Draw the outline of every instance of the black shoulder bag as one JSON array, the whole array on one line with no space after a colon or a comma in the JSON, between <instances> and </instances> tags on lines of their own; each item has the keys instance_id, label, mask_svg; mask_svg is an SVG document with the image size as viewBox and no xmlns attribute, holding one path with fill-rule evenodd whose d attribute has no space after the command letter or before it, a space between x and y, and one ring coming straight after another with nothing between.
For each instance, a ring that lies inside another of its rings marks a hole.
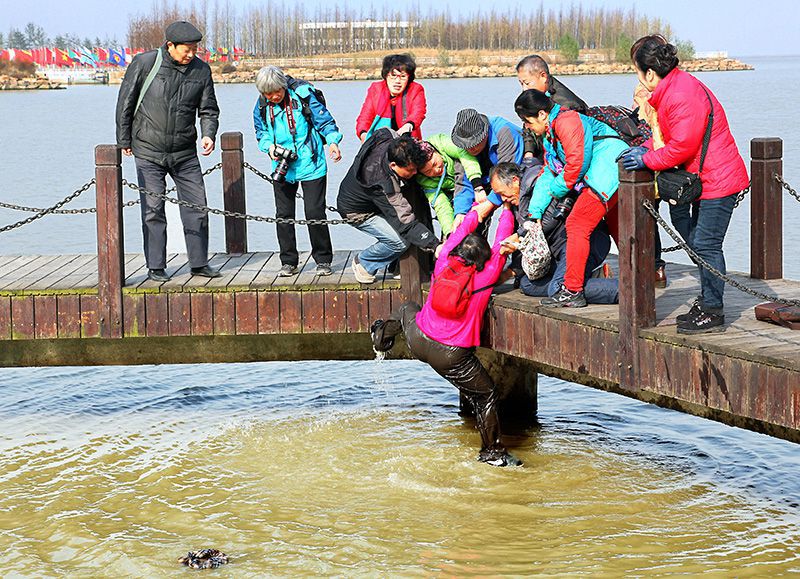
<instances>
[{"instance_id":1,"label":"black shoulder bag","mask_svg":"<svg viewBox=\"0 0 800 579\"><path fill-rule=\"evenodd\" d=\"M711 108L708 117L705 133L703 139L698 173L693 173L681 168L674 168L665 170L658 173L656 180L659 197L673 205L680 205L692 203L702 195L702 184L700 176L702 172L705 159L710 140L714 114L713 104L708 93L704 88L707 97Z\"/></svg>"}]
</instances>

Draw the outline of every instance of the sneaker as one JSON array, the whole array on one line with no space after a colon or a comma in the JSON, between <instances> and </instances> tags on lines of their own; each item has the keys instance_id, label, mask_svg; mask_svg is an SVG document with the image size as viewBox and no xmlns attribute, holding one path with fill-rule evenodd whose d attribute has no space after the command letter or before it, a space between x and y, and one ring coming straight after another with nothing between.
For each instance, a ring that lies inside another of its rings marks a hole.
<instances>
[{"instance_id":1,"label":"sneaker","mask_svg":"<svg viewBox=\"0 0 800 579\"><path fill-rule=\"evenodd\" d=\"M363 284L372 284L375 280L375 276L369 273L360 263L356 255L352 263L352 269L357 281Z\"/></svg>"},{"instance_id":2,"label":"sneaker","mask_svg":"<svg viewBox=\"0 0 800 579\"><path fill-rule=\"evenodd\" d=\"M170 278L166 273L165 269L161 268L157 268L148 270L147 279L158 282L165 282L170 280Z\"/></svg>"},{"instance_id":3,"label":"sneaker","mask_svg":"<svg viewBox=\"0 0 800 579\"><path fill-rule=\"evenodd\" d=\"M316 265L315 274L318 276L327 276L332 275L333 271L330 263L319 263Z\"/></svg>"},{"instance_id":4,"label":"sneaker","mask_svg":"<svg viewBox=\"0 0 800 579\"><path fill-rule=\"evenodd\" d=\"M400 322L392 319L386 320L378 319L371 325L370 332L374 350L378 352L388 352L393 347L395 338L402 330L402 326Z\"/></svg>"},{"instance_id":5,"label":"sneaker","mask_svg":"<svg viewBox=\"0 0 800 579\"><path fill-rule=\"evenodd\" d=\"M547 298L543 298L540 302L541 306L552 307L585 307L587 304L583 290L572 292L562 285L558 292L552 296Z\"/></svg>"},{"instance_id":6,"label":"sneaker","mask_svg":"<svg viewBox=\"0 0 800 579\"><path fill-rule=\"evenodd\" d=\"M685 322L695 317L702 309L702 305L701 298L698 296L691 305L690 310L686 313L676 316L676 320L678 323Z\"/></svg>"},{"instance_id":7,"label":"sneaker","mask_svg":"<svg viewBox=\"0 0 800 579\"><path fill-rule=\"evenodd\" d=\"M493 466L501 467L512 466L522 466L522 461L504 450L498 451L497 450L491 451L484 450L480 452L477 460Z\"/></svg>"},{"instance_id":8,"label":"sneaker","mask_svg":"<svg viewBox=\"0 0 800 579\"><path fill-rule=\"evenodd\" d=\"M677 323L677 333L682 334L696 334L718 332L724 331L724 314L711 312L706 310L700 309L698 313L693 318Z\"/></svg>"},{"instance_id":9,"label":"sneaker","mask_svg":"<svg viewBox=\"0 0 800 579\"><path fill-rule=\"evenodd\" d=\"M289 277L297 274L297 266L289 264L283 264L279 272L278 271L278 276L283 277Z\"/></svg>"}]
</instances>

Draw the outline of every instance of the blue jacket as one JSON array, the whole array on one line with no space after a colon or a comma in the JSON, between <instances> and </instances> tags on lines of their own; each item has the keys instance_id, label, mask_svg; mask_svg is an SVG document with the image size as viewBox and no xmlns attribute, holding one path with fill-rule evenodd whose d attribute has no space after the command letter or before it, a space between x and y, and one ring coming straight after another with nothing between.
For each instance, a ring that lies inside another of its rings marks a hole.
<instances>
[{"instance_id":1,"label":"blue jacket","mask_svg":"<svg viewBox=\"0 0 800 579\"><path fill-rule=\"evenodd\" d=\"M519 165L523 163L524 146L521 129L502 117L496 116L488 118L489 124L487 144L483 152L477 156L481 163L483 171L483 179L484 188L489 193L489 199L496 205L502 205L502 200L497 193L490 192L489 181L489 169L501 162L513 162ZM470 207L463 210L461 205L455 213L465 213Z\"/></svg>"},{"instance_id":2,"label":"blue jacket","mask_svg":"<svg viewBox=\"0 0 800 579\"><path fill-rule=\"evenodd\" d=\"M324 144L338 144L343 138L331 114L314 95L309 84L302 84L295 89L286 89L292 104L292 108L296 131L294 136L290 133L286 112L281 105L271 105L262 98L258 99L253 112L255 133L260 151L267 153L273 144L278 144L297 153L299 159L290 163L286 178L286 182L296 182L316 179L325 176L327 172ZM310 127L302 112L301 97L308 100L312 114L314 127ZM274 113L274 127L271 121L270 106ZM273 171L278 162L272 161Z\"/></svg>"},{"instance_id":3,"label":"blue jacket","mask_svg":"<svg viewBox=\"0 0 800 579\"><path fill-rule=\"evenodd\" d=\"M530 216L534 219L540 219L553 198L561 199L571 190L585 186L589 187L606 203L616 192L619 186L619 175L616 157L628 146L611 127L597 120L555 104L549 114L549 128L544 141L545 155L545 166L535 185L529 209Z\"/></svg>"}]
</instances>

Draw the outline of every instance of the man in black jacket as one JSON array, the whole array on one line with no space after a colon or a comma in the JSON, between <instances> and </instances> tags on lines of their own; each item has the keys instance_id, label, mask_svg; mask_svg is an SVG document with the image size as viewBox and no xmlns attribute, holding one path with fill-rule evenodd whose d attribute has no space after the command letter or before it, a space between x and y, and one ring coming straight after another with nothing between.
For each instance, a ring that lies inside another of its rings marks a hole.
<instances>
[{"instance_id":1,"label":"man in black jacket","mask_svg":"<svg viewBox=\"0 0 800 579\"><path fill-rule=\"evenodd\" d=\"M355 258L351 266L359 283L373 283L377 272L389 266L404 253L410 244L433 250L439 243L431 227L429 207L413 178L427 159L417 142L408 134L397 137L391 129L383 128L375 132L362 146L347 174L340 185L337 201L337 208L342 217L356 221L353 226L376 239L376 243L361 251Z\"/></svg>"},{"instance_id":2,"label":"man in black jacket","mask_svg":"<svg viewBox=\"0 0 800 579\"><path fill-rule=\"evenodd\" d=\"M199 115L202 134L202 155L207 156L214 151L219 114L210 67L196 56L197 44L202 38L201 32L189 22L179 21L167 27L165 45L156 50L137 55L129 65L119 91L116 113L117 143L124 153L135 157L139 187L162 195L166 189L166 174L170 175L176 184L178 199L201 205L206 205L205 189L196 147L197 135L195 124ZM169 280L166 270L166 217L163 198L140 193L144 249L149 279L161 282ZM207 277L219 277L219 271L208 266L208 216L206 212L181 206L180 210L191 274Z\"/></svg>"}]
</instances>

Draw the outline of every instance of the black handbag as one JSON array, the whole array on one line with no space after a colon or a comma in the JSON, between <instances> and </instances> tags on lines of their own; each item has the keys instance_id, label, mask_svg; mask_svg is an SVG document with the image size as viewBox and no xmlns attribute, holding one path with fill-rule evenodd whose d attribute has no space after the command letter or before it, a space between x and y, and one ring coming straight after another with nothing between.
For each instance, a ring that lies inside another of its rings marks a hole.
<instances>
[{"instance_id":1,"label":"black handbag","mask_svg":"<svg viewBox=\"0 0 800 579\"><path fill-rule=\"evenodd\" d=\"M702 184L700 176L702 172L712 130L714 113L713 104L708 93L704 88L707 97L711 106L703 139L698 173L693 173L684 169L676 168L669 169L659 172L656 177L656 181L659 197L673 205L680 205L692 203L702 195Z\"/></svg>"}]
</instances>

